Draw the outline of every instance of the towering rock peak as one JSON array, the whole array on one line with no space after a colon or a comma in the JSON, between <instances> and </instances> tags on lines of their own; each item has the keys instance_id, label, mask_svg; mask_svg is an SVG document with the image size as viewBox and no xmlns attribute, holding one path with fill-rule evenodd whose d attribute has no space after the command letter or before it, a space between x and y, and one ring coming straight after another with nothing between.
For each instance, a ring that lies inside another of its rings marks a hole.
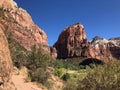
<instances>
[{"instance_id":1,"label":"towering rock peak","mask_svg":"<svg viewBox=\"0 0 120 90\"><path fill-rule=\"evenodd\" d=\"M44 45L48 45L48 39L46 33L33 22L31 17L27 12L27 11L23 9L18 7L16 3L12 0L3 0L1 1L0 2L0 15L1 15L0 19L0 23L3 25L5 32L9 32L10 33L12 38L13 38L24 47L29 50L30 49L32 45L42 44Z\"/></svg>"},{"instance_id":2,"label":"towering rock peak","mask_svg":"<svg viewBox=\"0 0 120 90\"><path fill-rule=\"evenodd\" d=\"M15 89L11 82L12 69L13 69L12 61L10 55L9 49L8 48L8 44L5 36L1 27L0 26L0 90L15 90ZM0 25L1 26L1 23Z\"/></svg>"},{"instance_id":3,"label":"towering rock peak","mask_svg":"<svg viewBox=\"0 0 120 90\"><path fill-rule=\"evenodd\" d=\"M57 50L58 54L58 58L64 58L78 56L88 56L88 53L86 51L89 47L89 42L87 40L85 31L83 25L79 23L72 25L63 30L63 31L60 35L57 42L56 42L54 46ZM81 49L84 48L86 49Z\"/></svg>"}]
</instances>

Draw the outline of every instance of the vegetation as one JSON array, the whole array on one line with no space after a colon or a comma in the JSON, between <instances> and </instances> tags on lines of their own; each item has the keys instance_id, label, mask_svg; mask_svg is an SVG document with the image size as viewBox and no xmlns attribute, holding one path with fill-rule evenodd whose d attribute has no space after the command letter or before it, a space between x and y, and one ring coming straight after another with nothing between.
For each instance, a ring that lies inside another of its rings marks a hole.
<instances>
[{"instance_id":1,"label":"vegetation","mask_svg":"<svg viewBox=\"0 0 120 90\"><path fill-rule=\"evenodd\" d=\"M54 62L53 61L54 68L65 68L71 70L78 70L83 68L85 66L79 65L79 64L82 59L83 58L73 58L69 59L64 59L66 60L59 59Z\"/></svg>"},{"instance_id":2,"label":"vegetation","mask_svg":"<svg viewBox=\"0 0 120 90\"><path fill-rule=\"evenodd\" d=\"M86 77L82 80L77 79L79 80L76 81L74 80L72 81L74 85L75 81L76 82L76 85L71 86L76 89L71 89L69 88L71 84L70 83L69 81L67 82L64 88L64 90L88 90L89 87L89 90L120 90L120 62L111 62L113 63L109 63L101 66L102 65L98 66L91 71L93 72L88 73Z\"/></svg>"},{"instance_id":3,"label":"vegetation","mask_svg":"<svg viewBox=\"0 0 120 90\"><path fill-rule=\"evenodd\" d=\"M26 59L27 61L27 53L28 53L26 49L23 47L17 42L15 42L17 41L13 39L11 34L9 31L8 32L6 28L5 33L9 44L10 54L11 52L11 57L13 61L13 63L17 68L21 68L23 65L24 67L27 62Z\"/></svg>"},{"instance_id":4,"label":"vegetation","mask_svg":"<svg viewBox=\"0 0 120 90\"><path fill-rule=\"evenodd\" d=\"M29 58L27 58L28 60L26 64L26 66L29 70L29 74L31 78L32 81L36 81L41 83L44 84L45 84L45 83L47 80L49 76L49 72L47 72L47 68L49 65L49 57L47 57L47 56L42 54L41 49L36 49L35 45L34 47L33 45L32 50L31 52L30 50L27 57Z\"/></svg>"},{"instance_id":5,"label":"vegetation","mask_svg":"<svg viewBox=\"0 0 120 90\"><path fill-rule=\"evenodd\" d=\"M4 19L5 17L3 8L0 8L0 19Z\"/></svg>"}]
</instances>

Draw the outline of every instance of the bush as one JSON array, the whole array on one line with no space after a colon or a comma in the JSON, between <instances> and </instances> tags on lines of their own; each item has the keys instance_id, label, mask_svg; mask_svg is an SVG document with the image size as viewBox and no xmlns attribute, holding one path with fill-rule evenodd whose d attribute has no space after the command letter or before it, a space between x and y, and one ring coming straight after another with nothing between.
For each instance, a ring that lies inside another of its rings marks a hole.
<instances>
[{"instance_id":1,"label":"bush","mask_svg":"<svg viewBox=\"0 0 120 90\"><path fill-rule=\"evenodd\" d=\"M44 54L43 55L43 51L42 48L36 48L36 46L34 46L30 49L32 50L28 52L27 55L27 61L26 66L29 70L29 75L31 79L31 81L35 81L41 83L47 87L50 88L51 85L48 80L51 76L50 77L51 73L49 72L47 71L49 70L47 70L50 63L50 58Z\"/></svg>"},{"instance_id":2,"label":"bush","mask_svg":"<svg viewBox=\"0 0 120 90\"><path fill-rule=\"evenodd\" d=\"M79 66L79 63L74 63L74 60L57 60L53 62L54 67L57 68L63 68L73 70L78 70L82 67ZM77 61L76 59L75 61Z\"/></svg>"},{"instance_id":3,"label":"bush","mask_svg":"<svg viewBox=\"0 0 120 90\"><path fill-rule=\"evenodd\" d=\"M63 68L64 66L64 64L62 60L57 60L53 62L53 66L56 68Z\"/></svg>"},{"instance_id":4,"label":"bush","mask_svg":"<svg viewBox=\"0 0 120 90\"><path fill-rule=\"evenodd\" d=\"M61 78L65 81L68 81L66 80L70 79L70 74L69 73L65 73Z\"/></svg>"},{"instance_id":5,"label":"bush","mask_svg":"<svg viewBox=\"0 0 120 90\"><path fill-rule=\"evenodd\" d=\"M49 57L47 55L43 54L41 53L43 53L41 48L36 48L34 45L31 50L31 51L28 52L27 57L27 62L26 67L30 68L29 69L34 71L35 70L38 68L42 68L46 70L49 65L50 61Z\"/></svg>"},{"instance_id":6,"label":"bush","mask_svg":"<svg viewBox=\"0 0 120 90\"><path fill-rule=\"evenodd\" d=\"M56 75L61 78L65 73L66 72L64 68L56 68L55 71L55 75Z\"/></svg>"},{"instance_id":7,"label":"bush","mask_svg":"<svg viewBox=\"0 0 120 90\"><path fill-rule=\"evenodd\" d=\"M26 58L27 52L28 51L17 42L16 43L16 39L15 41L13 37L12 39L12 36L10 32L6 29L5 32L5 34L7 38L9 44L9 48L10 50L11 56L14 66L18 67L16 68L21 68L23 65L24 67L27 61L27 56Z\"/></svg>"},{"instance_id":8,"label":"bush","mask_svg":"<svg viewBox=\"0 0 120 90\"><path fill-rule=\"evenodd\" d=\"M50 76L49 73L42 68L38 68L34 71L29 72L30 76L32 81L36 81L45 85L45 83L46 83L49 76Z\"/></svg>"},{"instance_id":9,"label":"bush","mask_svg":"<svg viewBox=\"0 0 120 90\"><path fill-rule=\"evenodd\" d=\"M65 85L63 89L64 90L120 90L120 62L111 62L113 63L103 64L105 65L100 65L92 69L93 70L89 73L87 75L84 79L80 80L79 77L77 80L73 79L68 79L66 83L65 81Z\"/></svg>"},{"instance_id":10,"label":"bush","mask_svg":"<svg viewBox=\"0 0 120 90\"><path fill-rule=\"evenodd\" d=\"M96 67L97 68L94 68L93 72L88 74L83 80L78 82L78 84L79 84L77 88L79 88L76 90L88 90L89 87L89 90L120 90L120 62L116 62L114 63L109 63L105 65Z\"/></svg>"},{"instance_id":11,"label":"bush","mask_svg":"<svg viewBox=\"0 0 120 90\"><path fill-rule=\"evenodd\" d=\"M67 80L67 82L65 82L63 89L64 90L77 90L77 85L76 81L72 80Z\"/></svg>"}]
</instances>

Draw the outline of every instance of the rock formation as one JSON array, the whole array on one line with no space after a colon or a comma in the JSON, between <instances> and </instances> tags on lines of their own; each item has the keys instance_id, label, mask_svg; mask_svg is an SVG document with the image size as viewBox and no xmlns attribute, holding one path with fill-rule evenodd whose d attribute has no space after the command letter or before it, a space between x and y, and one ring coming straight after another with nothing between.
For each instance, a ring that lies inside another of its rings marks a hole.
<instances>
[{"instance_id":1,"label":"rock formation","mask_svg":"<svg viewBox=\"0 0 120 90\"><path fill-rule=\"evenodd\" d=\"M103 38L96 36L96 38L95 36L91 42L91 44L94 49L95 58L99 59L103 59L107 61L108 60L112 60L113 58L109 48L109 44L108 43L109 41Z\"/></svg>"},{"instance_id":2,"label":"rock formation","mask_svg":"<svg viewBox=\"0 0 120 90\"><path fill-rule=\"evenodd\" d=\"M4 31L10 33L10 36L13 38L24 47L28 50L30 49L32 45L43 44L48 46L48 39L46 33L33 22L31 16L26 12L28 11L22 10L24 9L18 7L16 3L12 0L1 0L0 3L0 22L3 26L4 27Z\"/></svg>"},{"instance_id":3,"label":"rock formation","mask_svg":"<svg viewBox=\"0 0 120 90\"><path fill-rule=\"evenodd\" d=\"M57 52L56 48L52 47L50 47L51 56L54 61L57 57Z\"/></svg>"},{"instance_id":4,"label":"rock formation","mask_svg":"<svg viewBox=\"0 0 120 90\"><path fill-rule=\"evenodd\" d=\"M109 44L108 42L110 50L112 54L112 56L118 59L120 59L120 37L116 38L113 38L109 39Z\"/></svg>"},{"instance_id":5,"label":"rock formation","mask_svg":"<svg viewBox=\"0 0 120 90\"><path fill-rule=\"evenodd\" d=\"M54 46L57 50L58 54L58 58L62 58L75 57L82 57L80 56L85 57L94 57L94 53L92 53L92 49L93 50L91 46L86 37L86 33L85 33L83 25L79 23L75 24L65 29L60 35L57 42L56 42Z\"/></svg>"},{"instance_id":6,"label":"rock formation","mask_svg":"<svg viewBox=\"0 0 120 90\"><path fill-rule=\"evenodd\" d=\"M103 38L100 38L97 37L93 38L93 39L91 43L92 45L95 49L97 51L96 54L97 55L100 57L100 55L102 59L103 57L105 60L105 56L107 60L107 57L109 59L114 59L112 58L119 59L120 59L120 38L112 38L108 40L107 40Z\"/></svg>"},{"instance_id":7,"label":"rock formation","mask_svg":"<svg viewBox=\"0 0 120 90\"><path fill-rule=\"evenodd\" d=\"M2 29L3 29L0 23L0 90L15 90L14 86L11 81L12 71L13 67L12 62L10 55L9 49L8 48L8 44L5 36Z\"/></svg>"},{"instance_id":8,"label":"rock formation","mask_svg":"<svg viewBox=\"0 0 120 90\"><path fill-rule=\"evenodd\" d=\"M54 45L54 46L57 50L58 56L58 58L65 58L76 57L80 57L93 58L100 59L106 61L114 59L112 58L120 59L120 38L116 38L108 40L105 39L97 36L90 42L87 41L89 40L87 40L85 31L83 25L79 23L75 24L71 26L70 26L64 30L63 31L60 35L57 42Z\"/></svg>"}]
</instances>

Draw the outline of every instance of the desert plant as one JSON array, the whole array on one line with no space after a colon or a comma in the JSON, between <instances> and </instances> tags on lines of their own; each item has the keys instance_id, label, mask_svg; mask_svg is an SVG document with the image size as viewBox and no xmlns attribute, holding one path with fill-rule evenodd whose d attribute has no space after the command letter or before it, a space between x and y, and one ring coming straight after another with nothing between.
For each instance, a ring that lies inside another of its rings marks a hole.
<instances>
[{"instance_id":1,"label":"desert plant","mask_svg":"<svg viewBox=\"0 0 120 90\"><path fill-rule=\"evenodd\" d=\"M66 83L65 81L65 85L63 89L64 90L120 90L120 63L119 61L117 62L113 62L102 65L97 66L92 69L91 70L81 81L80 78L75 79L68 79ZM72 82L70 81L72 80Z\"/></svg>"},{"instance_id":2,"label":"desert plant","mask_svg":"<svg viewBox=\"0 0 120 90\"><path fill-rule=\"evenodd\" d=\"M50 61L49 57L45 55L42 53L42 49L40 48L36 48L36 46L34 46L30 49L32 50L28 52L27 55L27 61L26 66L29 70L29 75L31 79L31 81L35 81L43 84L44 85L48 85L49 81L48 83L48 79L50 76L50 72L47 71L47 69L49 65Z\"/></svg>"},{"instance_id":3,"label":"desert plant","mask_svg":"<svg viewBox=\"0 0 120 90\"><path fill-rule=\"evenodd\" d=\"M50 59L47 55L43 54L43 52L42 48L37 48L34 46L30 49L32 50L28 52L27 57L27 62L26 67L30 68L29 69L34 71L35 70L38 68L44 68L46 70L49 65Z\"/></svg>"},{"instance_id":4,"label":"desert plant","mask_svg":"<svg viewBox=\"0 0 120 90\"><path fill-rule=\"evenodd\" d=\"M55 75L56 75L61 78L65 73L66 72L65 68L55 68Z\"/></svg>"},{"instance_id":5,"label":"desert plant","mask_svg":"<svg viewBox=\"0 0 120 90\"><path fill-rule=\"evenodd\" d=\"M93 72L88 74L83 80L78 82L79 86L78 84L77 90L88 90L89 87L89 90L120 90L120 62L113 62L115 63L111 62L113 63L109 63L102 66L97 66L99 67L94 68Z\"/></svg>"},{"instance_id":6,"label":"desert plant","mask_svg":"<svg viewBox=\"0 0 120 90\"><path fill-rule=\"evenodd\" d=\"M64 90L77 90L77 82L74 80L67 80L67 82L65 82L63 89Z\"/></svg>"},{"instance_id":7,"label":"desert plant","mask_svg":"<svg viewBox=\"0 0 120 90\"><path fill-rule=\"evenodd\" d=\"M65 81L68 81L66 80L70 79L70 74L69 73L65 73L61 78Z\"/></svg>"},{"instance_id":8,"label":"desert plant","mask_svg":"<svg viewBox=\"0 0 120 90\"><path fill-rule=\"evenodd\" d=\"M6 26L5 34L7 38L8 42L11 55L12 60L15 67L16 66L18 68L22 68L20 67L25 66L27 57L26 58L27 53L27 50L17 42L15 42L17 41L13 39L15 38L13 38L11 33L10 33L7 28Z\"/></svg>"},{"instance_id":9,"label":"desert plant","mask_svg":"<svg viewBox=\"0 0 120 90\"><path fill-rule=\"evenodd\" d=\"M29 72L30 76L32 81L36 81L40 83L45 84L46 83L49 76L49 73L42 68L38 68L34 71Z\"/></svg>"}]
</instances>

